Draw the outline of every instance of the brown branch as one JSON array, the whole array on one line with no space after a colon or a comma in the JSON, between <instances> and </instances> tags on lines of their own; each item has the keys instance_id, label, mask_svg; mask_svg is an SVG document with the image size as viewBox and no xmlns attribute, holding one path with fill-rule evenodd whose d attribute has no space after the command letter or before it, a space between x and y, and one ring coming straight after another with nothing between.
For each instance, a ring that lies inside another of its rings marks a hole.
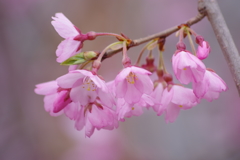
<instances>
[{"instance_id":1,"label":"brown branch","mask_svg":"<svg viewBox=\"0 0 240 160\"><path fill-rule=\"evenodd\" d=\"M142 38L134 40L132 42L129 46L128 44L128 49L132 47L137 46L144 43L149 41L155 39L155 38L166 37L172 34L180 29L178 26L180 25L178 25L171 28L167 29L166 30L149 36ZM205 16L205 14L199 13L198 15L190 19L186 22L183 24L188 24L186 25L190 26L198 22L204 18ZM113 50L106 52L104 56L103 55L103 60L110 57L119 52L122 51L122 48L118 48L120 49Z\"/></svg>"},{"instance_id":2,"label":"brown branch","mask_svg":"<svg viewBox=\"0 0 240 160\"><path fill-rule=\"evenodd\" d=\"M218 4L216 0L199 0L199 12L203 14L206 14L211 24L219 44L221 48L227 62L232 74L234 80L238 91L240 96L240 56L238 51L235 45L229 30L224 19L222 14L219 8Z\"/></svg>"}]
</instances>

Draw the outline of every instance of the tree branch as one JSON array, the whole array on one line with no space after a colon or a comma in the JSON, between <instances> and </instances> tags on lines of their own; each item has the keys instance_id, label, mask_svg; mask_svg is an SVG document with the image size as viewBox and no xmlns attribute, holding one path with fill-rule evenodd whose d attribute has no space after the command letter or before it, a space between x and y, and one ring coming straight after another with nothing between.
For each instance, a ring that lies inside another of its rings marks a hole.
<instances>
[{"instance_id":1,"label":"tree branch","mask_svg":"<svg viewBox=\"0 0 240 160\"><path fill-rule=\"evenodd\" d=\"M142 38L134 40L132 42L129 46L128 44L128 49L132 47L137 46L144 43L149 41L155 39L155 38L166 37L172 34L180 29L178 26L180 25L178 25L171 28L167 29L166 30L149 36ZM186 22L183 24L188 24L186 25L190 26L198 22L204 18L205 17L205 13L203 11L203 15L202 13L200 13L196 16L190 19ZM122 51L122 48L118 48L120 49L113 50L106 52L102 59L103 60L110 57L119 52Z\"/></svg>"},{"instance_id":2,"label":"tree branch","mask_svg":"<svg viewBox=\"0 0 240 160\"><path fill-rule=\"evenodd\" d=\"M199 12L203 14L206 14L211 24L219 44L225 57L225 58L230 69L234 80L238 91L240 96L240 56L238 51L235 45L229 30L224 19L222 14L219 8L218 4L216 0L199 0Z\"/></svg>"}]
</instances>

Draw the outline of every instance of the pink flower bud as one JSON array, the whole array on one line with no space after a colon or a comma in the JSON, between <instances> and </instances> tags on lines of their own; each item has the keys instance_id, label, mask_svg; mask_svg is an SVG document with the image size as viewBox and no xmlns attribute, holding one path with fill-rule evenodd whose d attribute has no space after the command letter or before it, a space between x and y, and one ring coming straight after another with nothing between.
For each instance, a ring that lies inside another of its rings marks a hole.
<instances>
[{"instance_id":1,"label":"pink flower bud","mask_svg":"<svg viewBox=\"0 0 240 160\"><path fill-rule=\"evenodd\" d=\"M202 60L208 57L208 56L210 52L210 44L209 46L208 42L204 41L201 42L203 43L199 43L199 44L197 52L197 57Z\"/></svg>"},{"instance_id":2,"label":"pink flower bud","mask_svg":"<svg viewBox=\"0 0 240 160\"><path fill-rule=\"evenodd\" d=\"M177 48L177 50L181 51L186 50L186 45L182 42L178 42L176 46Z\"/></svg>"},{"instance_id":3,"label":"pink flower bud","mask_svg":"<svg viewBox=\"0 0 240 160\"><path fill-rule=\"evenodd\" d=\"M152 57L147 57L146 60L146 64L143 64L142 67L143 68L151 72L152 74L155 70L156 72L156 66L154 64L154 60L156 60Z\"/></svg>"},{"instance_id":4,"label":"pink flower bud","mask_svg":"<svg viewBox=\"0 0 240 160\"><path fill-rule=\"evenodd\" d=\"M87 33L88 40L94 40L97 36L98 35L94 32L92 31Z\"/></svg>"}]
</instances>

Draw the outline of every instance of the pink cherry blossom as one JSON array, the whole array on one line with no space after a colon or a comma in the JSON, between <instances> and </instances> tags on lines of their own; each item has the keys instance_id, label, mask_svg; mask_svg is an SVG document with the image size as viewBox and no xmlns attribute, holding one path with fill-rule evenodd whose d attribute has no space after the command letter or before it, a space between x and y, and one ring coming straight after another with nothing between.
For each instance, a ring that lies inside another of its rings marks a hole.
<instances>
[{"instance_id":1,"label":"pink cherry blossom","mask_svg":"<svg viewBox=\"0 0 240 160\"><path fill-rule=\"evenodd\" d=\"M66 60L77 53L80 49L82 44L82 41L78 38L81 37L81 33L79 29L78 29L61 13L56 13L54 18L53 16L53 21L51 22L55 29L61 37L65 38L59 45L56 51L57 58L57 62L62 62Z\"/></svg>"},{"instance_id":2,"label":"pink cherry blossom","mask_svg":"<svg viewBox=\"0 0 240 160\"><path fill-rule=\"evenodd\" d=\"M119 73L115 79L114 83L115 87L115 94L117 98L124 98L127 103L130 104L136 103L139 102L143 94L149 94L152 92L153 88L153 84L149 76L151 73L148 71L144 69L138 67L132 66L124 68L120 73Z\"/></svg>"},{"instance_id":3,"label":"pink cherry blossom","mask_svg":"<svg viewBox=\"0 0 240 160\"><path fill-rule=\"evenodd\" d=\"M163 106L164 108L165 116L165 120L167 123L170 122L174 122L176 119L181 109L184 110L189 109L196 105L198 103L198 99L197 98L194 94L192 89L187 88L177 85L173 85L171 89L168 94L168 96L171 96L172 98L170 102L167 106ZM160 107L159 112L162 112L162 108L161 109Z\"/></svg>"},{"instance_id":4,"label":"pink cherry blossom","mask_svg":"<svg viewBox=\"0 0 240 160\"><path fill-rule=\"evenodd\" d=\"M206 70L203 80L197 83L193 83L193 87L194 93L198 98L204 98L208 100L209 101L211 101L218 98L220 92L225 91L227 90L227 86L226 84L214 71L210 70Z\"/></svg>"},{"instance_id":5,"label":"pink cherry blossom","mask_svg":"<svg viewBox=\"0 0 240 160\"><path fill-rule=\"evenodd\" d=\"M71 98L74 103L78 102L82 105L84 106L95 101L98 98L100 98L102 102L103 103L108 106L113 105L113 100L112 100L107 87L104 81L97 75L92 74L92 72L85 70L73 70L75 71L71 71L67 74L62 76L57 79L58 85L62 88L71 88L70 95Z\"/></svg>"},{"instance_id":6,"label":"pink cherry blossom","mask_svg":"<svg viewBox=\"0 0 240 160\"><path fill-rule=\"evenodd\" d=\"M177 79L182 83L185 84L187 84L191 82L198 82L202 80L203 79L206 68L202 61L198 59L198 58L187 51L182 51L175 53L172 58L172 63L173 69Z\"/></svg>"},{"instance_id":7,"label":"pink cherry blossom","mask_svg":"<svg viewBox=\"0 0 240 160\"><path fill-rule=\"evenodd\" d=\"M110 108L102 103L98 100L95 101L86 105L80 105L80 103L79 102L75 103L73 102L68 105L64 110L65 114L71 119L75 121L75 128L78 130L82 130L85 126L85 134L88 138L89 137L93 134L95 129L100 130L100 129L104 129L111 130L118 127L118 123L117 118L115 111Z\"/></svg>"},{"instance_id":8,"label":"pink cherry blossom","mask_svg":"<svg viewBox=\"0 0 240 160\"><path fill-rule=\"evenodd\" d=\"M58 86L56 81L52 81L44 83L43 83L36 85L35 93L42 95L45 95L44 100L44 106L46 111L50 113L50 115L55 116L56 116L62 113L62 109L66 107L72 101L69 96L69 89L62 89Z\"/></svg>"},{"instance_id":9,"label":"pink cherry blossom","mask_svg":"<svg viewBox=\"0 0 240 160\"><path fill-rule=\"evenodd\" d=\"M209 42L203 41L202 42L198 47L197 53L197 57L202 60L208 57L209 54L211 49L210 50L210 45L207 43Z\"/></svg>"},{"instance_id":10,"label":"pink cherry blossom","mask_svg":"<svg viewBox=\"0 0 240 160\"><path fill-rule=\"evenodd\" d=\"M158 113L158 117L159 116L163 113L170 102L172 100L173 92L170 92L168 88L164 88L162 83L159 83L152 93L151 96L154 100L154 105L152 105L152 107L154 110L154 111Z\"/></svg>"},{"instance_id":11,"label":"pink cherry blossom","mask_svg":"<svg viewBox=\"0 0 240 160\"><path fill-rule=\"evenodd\" d=\"M123 121L125 121L124 117L125 118L129 118L133 116L139 116L143 114L143 110L141 110L145 107L146 108L150 108L148 107L154 105L154 101L152 97L148 95L144 94L143 94L138 103L134 104L130 104L126 102L124 98L118 98L117 101L117 108L116 112L118 116L118 120Z\"/></svg>"}]
</instances>

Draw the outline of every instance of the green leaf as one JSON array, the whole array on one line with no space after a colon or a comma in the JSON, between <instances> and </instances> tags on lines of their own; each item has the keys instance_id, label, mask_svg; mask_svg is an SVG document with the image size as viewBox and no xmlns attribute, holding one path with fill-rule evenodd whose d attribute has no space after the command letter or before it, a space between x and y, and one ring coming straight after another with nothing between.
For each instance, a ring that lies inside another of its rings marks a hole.
<instances>
[{"instance_id":1,"label":"green leaf","mask_svg":"<svg viewBox=\"0 0 240 160\"><path fill-rule=\"evenodd\" d=\"M73 56L61 63L61 65L75 65L84 63L86 61L83 55L83 52L80 53Z\"/></svg>"}]
</instances>

